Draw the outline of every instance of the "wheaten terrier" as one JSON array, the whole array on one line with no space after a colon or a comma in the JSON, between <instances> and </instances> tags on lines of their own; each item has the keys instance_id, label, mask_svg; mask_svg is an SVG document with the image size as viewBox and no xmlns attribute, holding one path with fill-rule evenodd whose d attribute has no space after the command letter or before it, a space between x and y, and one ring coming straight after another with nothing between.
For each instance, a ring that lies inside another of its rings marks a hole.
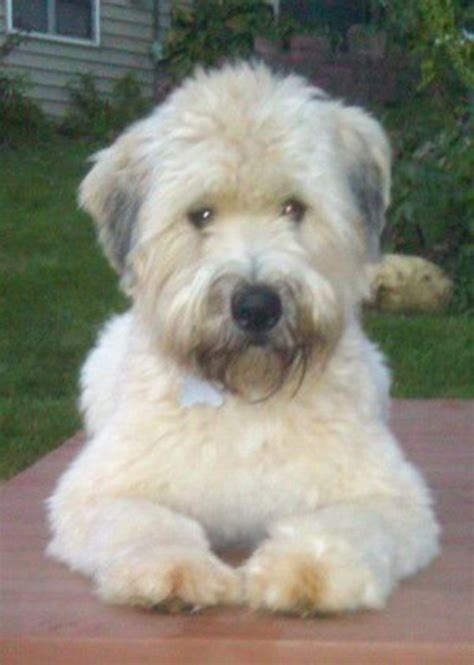
<instances>
[{"instance_id":1,"label":"wheaten terrier","mask_svg":"<svg viewBox=\"0 0 474 665\"><path fill-rule=\"evenodd\" d=\"M132 303L130 311L109 321L82 370L82 404L89 443L61 479L48 505L54 536L48 553L94 579L100 596L111 603L198 607L220 603L243 603L256 608L305 614L381 607L398 581L426 565L437 554L438 530L425 482L403 455L387 426L389 376L381 354L362 332L358 317L359 303L368 290L365 263L375 253L389 197L390 152L380 125L362 110L333 101L298 77L277 77L261 65L237 64L212 72L199 71L148 117L131 127L112 146L98 153L81 189L80 201L97 221L100 240ZM239 569L218 558L221 549L243 544L253 550Z\"/></svg>"},{"instance_id":2,"label":"wheaten terrier","mask_svg":"<svg viewBox=\"0 0 474 665\"><path fill-rule=\"evenodd\" d=\"M370 304L384 311L401 312L417 311L422 312L436 312L446 308L451 298L453 290L453 283L446 273L437 265L421 257L397 254L386 254L379 263L369 265L369 277L371 285L369 299Z\"/></svg>"}]
</instances>

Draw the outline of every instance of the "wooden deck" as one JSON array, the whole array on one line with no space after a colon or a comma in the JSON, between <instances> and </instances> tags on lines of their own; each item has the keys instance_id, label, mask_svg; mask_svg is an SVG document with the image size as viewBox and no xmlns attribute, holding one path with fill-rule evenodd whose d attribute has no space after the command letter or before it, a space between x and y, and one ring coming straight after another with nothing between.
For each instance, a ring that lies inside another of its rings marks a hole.
<instances>
[{"instance_id":1,"label":"wooden deck","mask_svg":"<svg viewBox=\"0 0 474 665\"><path fill-rule=\"evenodd\" d=\"M43 552L48 539L43 503L61 472L82 443L80 434L3 486L1 490L1 581L0 662L4 665L31 663L53 665L106 665L200 663L208 665L251 665L313 663L333 664L360 663L364 665L409 664L474 665L474 499L473 482L474 460L474 401L400 401L393 404L393 425L410 458L420 466L435 492L438 514L443 526L443 548L441 557L427 570L401 585L384 611L363 613L328 619L303 619L255 614L245 609L213 609L192 615L168 615L130 608L104 606L94 598L90 582L45 558Z\"/></svg>"}]
</instances>

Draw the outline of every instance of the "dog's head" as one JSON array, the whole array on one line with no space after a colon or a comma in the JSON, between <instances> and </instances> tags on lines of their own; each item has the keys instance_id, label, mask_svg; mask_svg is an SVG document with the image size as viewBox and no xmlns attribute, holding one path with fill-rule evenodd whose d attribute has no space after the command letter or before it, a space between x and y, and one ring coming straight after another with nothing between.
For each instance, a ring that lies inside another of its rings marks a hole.
<instances>
[{"instance_id":1,"label":"dog's head","mask_svg":"<svg viewBox=\"0 0 474 665\"><path fill-rule=\"evenodd\" d=\"M135 307L162 350L187 367L240 393L267 395L292 376L298 382L309 362L323 362L337 343L345 324L367 289L363 265L376 250L389 197L390 153L386 138L378 123L359 109L333 101L298 77L277 77L262 65L240 64L209 72L199 71L149 117L131 127L111 147L96 154L96 164L82 183L80 201L96 220L104 250L134 300Z\"/></svg>"}]
</instances>

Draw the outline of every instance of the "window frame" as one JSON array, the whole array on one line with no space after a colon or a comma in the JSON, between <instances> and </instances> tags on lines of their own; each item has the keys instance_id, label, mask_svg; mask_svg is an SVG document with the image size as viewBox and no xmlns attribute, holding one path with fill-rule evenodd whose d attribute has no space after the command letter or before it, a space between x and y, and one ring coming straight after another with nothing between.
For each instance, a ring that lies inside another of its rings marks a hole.
<instances>
[{"instance_id":1,"label":"window frame","mask_svg":"<svg viewBox=\"0 0 474 665\"><path fill-rule=\"evenodd\" d=\"M6 0L6 32L12 34L21 34L26 33L29 38L53 42L99 47L101 35L100 30L101 0L91 0L92 4L92 8L93 20L92 24L93 30L93 37L90 39L65 35L61 35L48 32L31 31L27 32L17 28L13 24L13 6L14 0ZM52 4L56 0L46 0L47 4L48 16L51 11Z\"/></svg>"},{"instance_id":2,"label":"window frame","mask_svg":"<svg viewBox=\"0 0 474 665\"><path fill-rule=\"evenodd\" d=\"M278 17L280 12L280 0L265 0L266 4L270 5L272 8L276 17Z\"/></svg>"}]
</instances>

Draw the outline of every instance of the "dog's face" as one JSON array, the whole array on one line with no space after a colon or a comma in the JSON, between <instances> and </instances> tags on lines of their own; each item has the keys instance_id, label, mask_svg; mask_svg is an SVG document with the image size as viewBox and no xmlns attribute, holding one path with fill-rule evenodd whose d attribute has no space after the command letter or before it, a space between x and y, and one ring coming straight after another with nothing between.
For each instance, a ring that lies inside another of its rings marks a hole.
<instances>
[{"instance_id":1,"label":"dog's face","mask_svg":"<svg viewBox=\"0 0 474 665\"><path fill-rule=\"evenodd\" d=\"M297 385L309 363L323 363L337 343L346 322L366 289L363 264L377 246L388 198L390 161L388 144L378 124L359 109L343 107L296 77L277 78L264 67L243 64L208 73L198 72L147 119L134 125L109 148L96 155L96 163L81 186L81 203L95 217L105 251L134 300L135 308L163 351L180 364L239 393L265 397L290 378Z\"/></svg>"}]
</instances>

